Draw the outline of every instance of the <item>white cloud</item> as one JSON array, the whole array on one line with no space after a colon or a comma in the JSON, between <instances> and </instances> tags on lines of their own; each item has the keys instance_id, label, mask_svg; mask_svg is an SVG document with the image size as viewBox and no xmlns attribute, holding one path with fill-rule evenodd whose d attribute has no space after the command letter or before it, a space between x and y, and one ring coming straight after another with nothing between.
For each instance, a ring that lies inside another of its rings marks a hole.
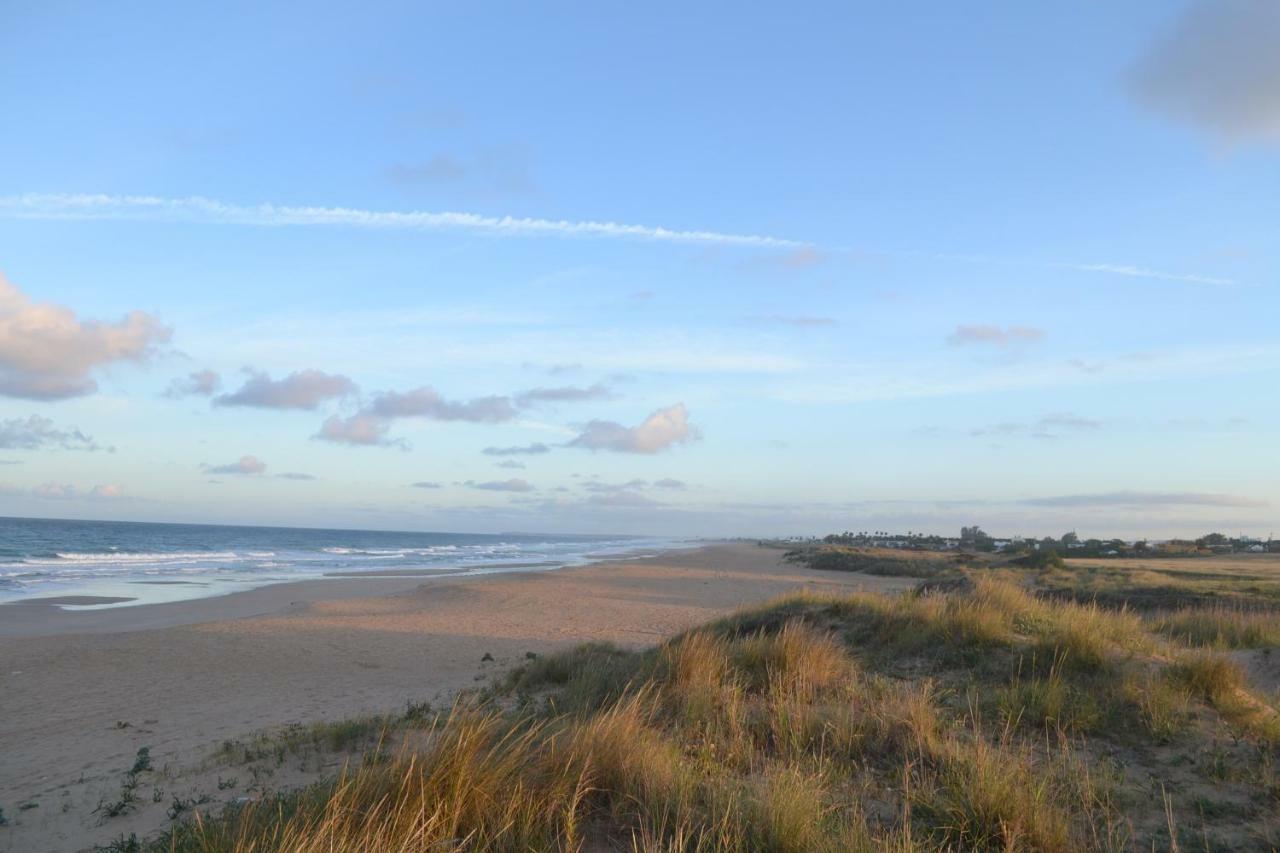
<instances>
[{"instance_id":1,"label":"white cloud","mask_svg":"<svg viewBox=\"0 0 1280 853\"><path fill-rule=\"evenodd\" d=\"M697 437L697 430L689 423L687 410L682 402L672 406L655 411L640 424L634 427L626 427L616 422L595 420L588 423L577 437L570 441L568 445L593 450L651 454Z\"/></svg>"},{"instance_id":2,"label":"white cloud","mask_svg":"<svg viewBox=\"0 0 1280 853\"><path fill-rule=\"evenodd\" d=\"M171 337L171 331L152 316L140 311L130 312L117 322L81 320L67 307L34 302L0 274L0 395L36 399L59 399L89 394L98 388L91 374L97 368L120 361L142 362Z\"/></svg>"},{"instance_id":3,"label":"white cloud","mask_svg":"<svg viewBox=\"0 0 1280 853\"><path fill-rule=\"evenodd\" d=\"M1159 39L1134 71L1133 86L1136 97L1152 109L1203 128L1228 140L1258 139L1280 141L1280 4L1273 0L1196 0L1188 4L1170 30Z\"/></svg>"},{"instance_id":4,"label":"white cloud","mask_svg":"<svg viewBox=\"0 0 1280 853\"><path fill-rule=\"evenodd\" d=\"M34 450L51 448L94 451L102 448L89 436L76 428L63 430L55 427L51 419L37 415L31 415L25 419L17 418L0 421L0 449Z\"/></svg>"},{"instance_id":5,"label":"white cloud","mask_svg":"<svg viewBox=\"0 0 1280 853\"><path fill-rule=\"evenodd\" d=\"M351 379L343 375L328 374L313 368L295 372L279 380L273 380L265 372L249 371L250 377L238 391L214 397L213 404L220 406L244 406L266 408L315 410L321 402L346 396L355 392L358 387Z\"/></svg>"},{"instance_id":6,"label":"white cloud","mask_svg":"<svg viewBox=\"0 0 1280 853\"><path fill-rule=\"evenodd\" d=\"M216 474L234 474L255 475L262 474L267 468L267 464L253 455L244 455L237 461L221 465L206 465L202 467L207 473Z\"/></svg>"}]
</instances>

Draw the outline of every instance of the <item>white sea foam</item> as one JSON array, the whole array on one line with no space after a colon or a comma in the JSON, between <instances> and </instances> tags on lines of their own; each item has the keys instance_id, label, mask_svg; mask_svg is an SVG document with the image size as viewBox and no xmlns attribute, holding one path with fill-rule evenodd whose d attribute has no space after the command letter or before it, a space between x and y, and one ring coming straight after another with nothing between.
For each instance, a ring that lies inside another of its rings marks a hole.
<instances>
[{"instance_id":1,"label":"white sea foam","mask_svg":"<svg viewBox=\"0 0 1280 853\"><path fill-rule=\"evenodd\" d=\"M67 529L16 531L29 537L26 546L0 559L0 602L43 596L86 595L131 597L138 603L224 593L279 582L323 578L331 574L403 578L417 572L448 574L484 574L516 570L542 570L584 563L644 548L649 551L666 545L655 540L545 539L522 537L492 539L434 534L380 534L350 533L331 531L275 531L249 528L204 528L174 532L168 526L156 525L154 532L130 527L109 530L111 541L94 550L89 544L102 526L81 528L74 522L57 522ZM456 540L431 543L430 537ZM209 549L192 548L208 542Z\"/></svg>"}]
</instances>

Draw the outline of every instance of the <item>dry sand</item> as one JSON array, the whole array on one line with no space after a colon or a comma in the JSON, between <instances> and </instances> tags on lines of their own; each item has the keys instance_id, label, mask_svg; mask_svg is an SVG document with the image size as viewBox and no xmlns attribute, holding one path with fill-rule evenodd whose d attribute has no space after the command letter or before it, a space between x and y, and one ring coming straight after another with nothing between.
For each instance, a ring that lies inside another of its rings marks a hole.
<instances>
[{"instance_id":1,"label":"dry sand","mask_svg":"<svg viewBox=\"0 0 1280 853\"><path fill-rule=\"evenodd\" d=\"M84 849L130 832L149 833L165 827L164 804L145 803L137 812L102 822L91 813L101 798L114 796L139 747L149 746L156 767L171 767L169 797L204 784L197 765L223 741L283 725L402 710L407 701L447 702L454 693L507 670L529 651L545 653L589 640L605 640L632 647L643 647L719 614L799 588L900 590L914 585L912 579L818 572L780 562L781 551L730 543L647 558L557 570L442 579L329 580L279 585L213 599L71 613L46 605L0 606L0 805L10 824L0 828L0 850L27 853Z\"/></svg>"}]
</instances>

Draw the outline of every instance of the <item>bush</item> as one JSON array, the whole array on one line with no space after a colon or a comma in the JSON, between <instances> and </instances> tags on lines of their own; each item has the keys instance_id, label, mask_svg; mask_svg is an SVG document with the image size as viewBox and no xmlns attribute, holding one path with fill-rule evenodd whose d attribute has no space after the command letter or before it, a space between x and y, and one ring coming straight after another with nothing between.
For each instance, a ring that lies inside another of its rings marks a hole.
<instances>
[{"instance_id":1,"label":"bush","mask_svg":"<svg viewBox=\"0 0 1280 853\"><path fill-rule=\"evenodd\" d=\"M1065 568L1065 562L1060 554L1050 549L1042 549L1012 560L1013 565L1039 570L1060 569Z\"/></svg>"}]
</instances>

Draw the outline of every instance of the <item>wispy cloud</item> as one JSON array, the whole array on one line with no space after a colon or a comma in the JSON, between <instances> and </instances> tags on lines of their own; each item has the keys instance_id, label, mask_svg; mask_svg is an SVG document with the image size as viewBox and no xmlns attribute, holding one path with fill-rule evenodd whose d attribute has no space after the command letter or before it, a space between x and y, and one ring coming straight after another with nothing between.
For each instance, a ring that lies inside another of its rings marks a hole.
<instances>
[{"instance_id":1,"label":"wispy cloud","mask_svg":"<svg viewBox=\"0 0 1280 853\"><path fill-rule=\"evenodd\" d=\"M602 507L627 508L651 508L663 506L662 503L637 492L627 491L617 491L605 493L594 494L586 498L586 504Z\"/></svg>"},{"instance_id":2,"label":"wispy cloud","mask_svg":"<svg viewBox=\"0 0 1280 853\"><path fill-rule=\"evenodd\" d=\"M1132 353L1084 366L1092 370L1057 360L1009 363L975 369L969 364L920 361L843 361L816 380L780 382L769 391L779 400L827 404L952 396L996 391L1105 385L1172 377L1185 382L1192 377L1206 377L1272 369L1280 358L1280 346L1268 342L1232 344L1157 353Z\"/></svg>"},{"instance_id":3,"label":"wispy cloud","mask_svg":"<svg viewBox=\"0 0 1280 853\"><path fill-rule=\"evenodd\" d=\"M1102 428L1104 422L1094 419L1082 417L1068 412L1048 414L1033 422L1002 422L974 429L970 434L975 437L997 435L1026 435L1037 438L1057 438L1066 432L1096 431Z\"/></svg>"},{"instance_id":4,"label":"wispy cloud","mask_svg":"<svg viewBox=\"0 0 1280 853\"><path fill-rule=\"evenodd\" d=\"M387 169L387 176L392 182L409 189L422 188L437 191L461 192L471 196L528 195L536 193L537 188L531 174L529 152L520 146L496 146L482 148L470 155L441 152L423 161L412 163L398 163Z\"/></svg>"},{"instance_id":5,"label":"wispy cloud","mask_svg":"<svg viewBox=\"0 0 1280 853\"><path fill-rule=\"evenodd\" d=\"M985 344L1006 347L1013 344L1034 342L1042 340L1047 336L1043 329L1025 326L1010 326L1005 328L995 325L959 325L947 339L948 344L954 346L979 345Z\"/></svg>"},{"instance_id":6,"label":"wispy cloud","mask_svg":"<svg viewBox=\"0 0 1280 853\"><path fill-rule=\"evenodd\" d=\"M67 483L47 482L27 490L4 488L0 490L6 493L27 496L43 500L75 500L79 499L96 500L107 500L121 498L124 494L123 488L117 484L105 484L95 485L86 490L74 484Z\"/></svg>"},{"instance_id":7,"label":"wispy cloud","mask_svg":"<svg viewBox=\"0 0 1280 853\"><path fill-rule=\"evenodd\" d=\"M532 455L538 455L550 452L550 447L544 443L536 442L528 445L501 447L487 447L482 450L482 454L493 456Z\"/></svg>"},{"instance_id":8,"label":"wispy cloud","mask_svg":"<svg viewBox=\"0 0 1280 853\"><path fill-rule=\"evenodd\" d=\"M1220 277L1162 271L1132 265L1104 264L1070 264L1065 266L1070 269L1085 272L1113 274L1122 276L1184 282L1198 284L1230 286L1238 283L1233 279Z\"/></svg>"},{"instance_id":9,"label":"wispy cloud","mask_svg":"<svg viewBox=\"0 0 1280 853\"><path fill-rule=\"evenodd\" d=\"M313 481L318 478L313 475L301 472L283 472L273 475L277 478L294 481Z\"/></svg>"},{"instance_id":10,"label":"wispy cloud","mask_svg":"<svg viewBox=\"0 0 1280 853\"><path fill-rule=\"evenodd\" d=\"M602 493L642 489L648 487L648 481L643 479L635 479L625 482L612 482L596 480L590 480L582 483L582 488L587 491Z\"/></svg>"},{"instance_id":11,"label":"wispy cloud","mask_svg":"<svg viewBox=\"0 0 1280 853\"><path fill-rule=\"evenodd\" d=\"M511 399L506 396L495 395L459 401L445 399L431 386L424 386L404 392L389 391L377 394L366 410L367 414L383 418L421 417L435 420L497 423L511 420L516 417L517 411Z\"/></svg>"},{"instance_id":12,"label":"wispy cloud","mask_svg":"<svg viewBox=\"0 0 1280 853\"><path fill-rule=\"evenodd\" d=\"M653 488L669 490L683 490L687 488L687 484L683 481L672 478L663 478L652 481L638 478L627 481L621 482L612 482L592 479L582 483L581 488L586 491L598 493L606 493L626 491L639 491Z\"/></svg>"},{"instance_id":13,"label":"wispy cloud","mask_svg":"<svg viewBox=\"0 0 1280 853\"><path fill-rule=\"evenodd\" d=\"M759 323L788 326L799 328L808 328L831 327L837 325L838 321L831 317L808 315L786 315L775 314L771 315L754 315L746 318L751 321Z\"/></svg>"},{"instance_id":14,"label":"wispy cloud","mask_svg":"<svg viewBox=\"0 0 1280 853\"><path fill-rule=\"evenodd\" d=\"M699 245L792 250L782 261L793 267L812 266L822 260L823 252L862 255L866 250L843 247L822 248L808 241L760 234L747 234L591 220L569 220L532 217L496 216L451 211L402 211L322 206L229 203L203 197L169 197L134 195L47 193L26 193L0 196L0 217L35 219L159 221L270 227L349 227L382 230L455 230L516 237L548 236L601 238ZM1041 262L1030 266L1218 285L1236 283L1228 278L1158 271L1134 265L1104 263L1093 264ZM880 253L889 256L896 254L982 264L1009 265L1009 260L973 255L913 251ZM651 289L634 292L631 297L646 301L655 295Z\"/></svg>"},{"instance_id":15,"label":"wispy cloud","mask_svg":"<svg viewBox=\"0 0 1280 853\"><path fill-rule=\"evenodd\" d=\"M737 234L707 230L686 230L655 226L588 220L558 220L528 217L492 216L461 212L387 211L333 207L278 205L271 204L243 205L226 203L202 197L177 198L127 195L31 193L0 197L0 214L26 218L100 219L177 221L256 226L343 226L376 229L415 230L463 230L510 236L579 236L658 241L677 243L756 247L798 248L807 245L801 241L764 235Z\"/></svg>"},{"instance_id":16,"label":"wispy cloud","mask_svg":"<svg viewBox=\"0 0 1280 853\"><path fill-rule=\"evenodd\" d=\"M612 390L600 382L586 387L569 386L551 387L538 387L521 393L516 396L516 404L523 406L528 406L540 403L579 402L608 399L613 396Z\"/></svg>"},{"instance_id":17,"label":"wispy cloud","mask_svg":"<svg viewBox=\"0 0 1280 853\"><path fill-rule=\"evenodd\" d=\"M1224 277L1159 270L1133 264L1082 262L1001 257L981 254L908 251L897 254L940 261L952 261L972 265L1031 270L1069 270L1080 272L1208 285L1236 285L1238 281ZM891 256L895 253L884 253Z\"/></svg>"},{"instance_id":18,"label":"wispy cloud","mask_svg":"<svg viewBox=\"0 0 1280 853\"><path fill-rule=\"evenodd\" d=\"M737 265L741 269L751 271L778 270L804 270L816 267L824 263L827 259L826 253L814 245L804 245L783 253L750 258Z\"/></svg>"},{"instance_id":19,"label":"wispy cloud","mask_svg":"<svg viewBox=\"0 0 1280 853\"><path fill-rule=\"evenodd\" d=\"M33 414L26 418L16 418L0 421L0 449L36 450L54 448L68 450L96 451L102 449L93 438L77 428L63 429L56 428L52 419Z\"/></svg>"},{"instance_id":20,"label":"wispy cloud","mask_svg":"<svg viewBox=\"0 0 1280 853\"><path fill-rule=\"evenodd\" d=\"M221 381L219 374L211 370L207 369L193 372L184 377L173 379L163 395L169 398L180 398L188 396L210 396L220 387Z\"/></svg>"},{"instance_id":21,"label":"wispy cloud","mask_svg":"<svg viewBox=\"0 0 1280 853\"><path fill-rule=\"evenodd\" d=\"M534 491L535 487L527 481L522 479L510 479L501 481L490 481L484 482L466 481L465 485L471 488L480 490L525 493Z\"/></svg>"},{"instance_id":22,"label":"wispy cloud","mask_svg":"<svg viewBox=\"0 0 1280 853\"><path fill-rule=\"evenodd\" d=\"M1067 495L1026 499L1023 503L1031 506L1065 508L1115 507L1138 508L1182 507L1218 507L1259 508L1269 506L1267 502L1248 497L1213 493L1117 491L1105 493Z\"/></svg>"}]
</instances>

